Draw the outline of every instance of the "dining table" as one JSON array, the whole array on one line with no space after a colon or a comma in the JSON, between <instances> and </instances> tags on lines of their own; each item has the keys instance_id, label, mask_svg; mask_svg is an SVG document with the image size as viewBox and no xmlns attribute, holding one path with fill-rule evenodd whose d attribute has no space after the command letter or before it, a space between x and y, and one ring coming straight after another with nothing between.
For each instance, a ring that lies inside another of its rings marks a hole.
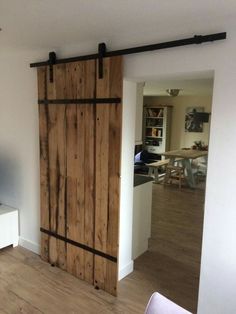
<instances>
[{"instance_id":1,"label":"dining table","mask_svg":"<svg viewBox=\"0 0 236 314\"><path fill-rule=\"evenodd\" d=\"M174 150L161 153L162 156L169 159L169 161L168 165L169 165L173 166L178 160L178 164L180 161L182 165L185 169L186 175L186 179L188 183L188 184L191 188L195 188L196 186L196 182L195 177L193 172L192 161L194 159L196 159L202 157L206 157L207 159L208 151L199 150L187 149L181 149L179 150Z\"/></svg>"}]
</instances>

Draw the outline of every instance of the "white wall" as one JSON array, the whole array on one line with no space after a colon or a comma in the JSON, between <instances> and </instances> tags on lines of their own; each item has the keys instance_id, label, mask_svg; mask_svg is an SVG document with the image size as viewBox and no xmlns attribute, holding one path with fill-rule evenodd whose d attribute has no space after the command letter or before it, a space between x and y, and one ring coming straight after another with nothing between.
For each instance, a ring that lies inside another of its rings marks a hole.
<instances>
[{"instance_id":1,"label":"white wall","mask_svg":"<svg viewBox=\"0 0 236 314\"><path fill-rule=\"evenodd\" d=\"M235 312L236 304L235 294L236 288L236 199L235 186L236 168L234 164L236 157L236 125L235 121L236 111L235 101L236 69L235 57L236 47L236 32L232 26L232 30L228 29L228 39L225 41L166 50L156 52L134 55L125 57L124 74L127 80L132 79L141 81L167 75L178 74L196 71L215 70L209 158L209 166L207 183L202 256L198 314L231 314ZM27 66L30 61L45 59L45 53L14 53L8 52L6 56L0 55L0 155L0 200L14 206L20 208L21 222L21 236L30 241L37 244L39 239L39 166L37 108L36 72ZM133 129L130 125L135 113L131 111L124 121L127 132ZM132 179L130 175L126 182L130 188ZM130 243L129 239L125 240Z\"/></svg>"},{"instance_id":2,"label":"white wall","mask_svg":"<svg viewBox=\"0 0 236 314\"><path fill-rule=\"evenodd\" d=\"M236 47L236 32L228 30L228 37L226 41L197 46L185 47L153 53L149 53L130 56L125 59L125 77L142 81L146 79L153 80L157 77L178 73L178 74L196 71L215 70L211 124L211 130L208 174L206 190L205 213L203 237L203 242L198 309L198 314L230 314L235 313L236 303L235 295L236 287L236 205L235 181L236 169L234 165L236 158L236 125L235 121L236 111L235 101L236 69L235 57Z\"/></svg>"},{"instance_id":3,"label":"white wall","mask_svg":"<svg viewBox=\"0 0 236 314\"><path fill-rule=\"evenodd\" d=\"M137 82L136 99L137 97L136 104L136 110L135 129L135 144L138 145L142 144L143 138L142 140L142 135L143 113L143 93L144 83L142 82L138 83Z\"/></svg>"},{"instance_id":4,"label":"white wall","mask_svg":"<svg viewBox=\"0 0 236 314\"><path fill-rule=\"evenodd\" d=\"M29 68L29 63L44 53L26 52L9 52L5 54L0 53L0 155L0 202L10 205L19 209L20 217L20 242L37 253L39 250L39 158L38 133L38 119L37 98L36 75L35 71Z\"/></svg>"},{"instance_id":5,"label":"white wall","mask_svg":"<svg viewBox=\"0 0 236 314\"><path fill-rule=\"evenodd\" d=\"M186 147L190 147L194 145L194 141L203 141L207 146L209 142L210 119L208 123L203 123L203 132L185 132L185 119L186 109L189 107L200 107L204 108L204 112L211 112L212 102L212 96L192 95L194 96L180 96L176 97L164 96L145 97L145 104L166 105L171 105L172 107L171 135L170 142L170 149L173 150Z\"/></svg>"},{"instance_id":6,"label":"white wall","mask_svg":"<svg viewBox=\"0 0 236 314\"><path fill-rule=\"evenodd\" d=\"M133 168L134 160L135 129L135 120L137 96L137 84L135 83L124 80L123 87L123 113L122 136L122 147L121 170L121 189L120 212L120 225L119 248L119 280L120 280L133 271L132 248L132 235L133 213L133 189L134 167Z\"/></svg>"}]
</instances>

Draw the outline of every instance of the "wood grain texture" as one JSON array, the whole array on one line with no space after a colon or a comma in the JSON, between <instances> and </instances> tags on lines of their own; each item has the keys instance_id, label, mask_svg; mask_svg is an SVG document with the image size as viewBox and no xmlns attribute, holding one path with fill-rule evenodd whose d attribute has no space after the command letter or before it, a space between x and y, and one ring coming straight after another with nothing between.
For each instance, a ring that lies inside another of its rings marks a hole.
<instances>
[{"instance_id":1,"label":"wood grain texture","mask_svg":"<svg viewBox=\"0 0 236 314\"><path fill-rule=\"evenodd\" d=\"M92 104L52 104L39 106L40 128L41 176L41 227L80 243L108 254L117 257L118 253L119 203L121 116L121 104L102 104L96 105ZM122 97L122 57L104 58L104 78L100 81L96 76L96 60L83 61L57 65L53 65L53 83L49 78L49 66L38 69L38 83L39 99L74 99L99 97L104 98ZM89 282L115 295L117 290L117 264L101 257L96 256L92 253L42 233L42 258L80 278Z\"/></svg>"},{"instance_id":2,"label":"wood grain texture","mask_svg":"<svg viewBox=\"0 0 236 314\"><path fill-rule=\"evenodd\" d=\"M76 239L76 234L74 234L74 230L76 230L78 222L76 218L77 214L77 176L76 172L78 159L77 154L77 105L71 104L67 106L66 116L67 134L67 192L67 236L72 239Z\"/></svg>"},{"instance_id":3,"label":"wood grain texture","mask_svg":"<svg viewBox=\"0 0 236 314\"><path fill-rule=\"evenodd\" d=\"M66 65L66 98L71 99L89 98L93 98L94 97L95 87L95 60L89 60L87 61L83 61L68 63Z\"/></svg>"},{"instance_id":4,"label":"wood grain texture","mask_svg":"<svg viewBox=\"0 0 236 314\"><path fill-rule=\"evenodd\" d=\"M108 179L109 173L109 104L104 104L100 106L97 106L96 115L96 196L95 201L96 205L95 224L95 248L101 251L106 252L107 229L108 217L108 199L109 183Z\"/></svg>"},{"instance_id":5,"label":"wood grain texture","mask_svg":"<svg viewBox=\"0 0 236 314\"><path fill-rule=\"evenodd\" d=\"M46 228L44 229L49 229L50 220L49 197L49 167L48 144L48 105L39 105L39 125L40 147L40 196L41 202L40 219L41 227ZM38 79L38 97L43 99L46 95L45 96L46 90L46 68L42 67L37 69ZM43 260L48 261L49 259L49 237L45 234L41 234L41 256Z\"/></svg>"},{"instance_id":6,"label":"wood grain texture","mask_svg":"<svg viewBox=\"0 0 236 314\"><path fill-rule=\"evenodd\" d=\"M121 56L116 56L118 57L105 58L103 61L103 78L101 79L98 78L98 61L97 64L97 71L96 92L96 96L99 98L122 98L123 75L123 60Z\"/></svg>"},{"instance_id":7,"label":"wood grain texture","mask_svg":"<svg viewBox=\"0 0 236 314\"><path fill-rule=\"evenodd\" d=\"M84 243L84 217L85 213L84 202L84 171L83 173L84 165L84 128L83 109L83 105L79 106L75 105L69 105L67 113L67 140L68 144L67 151L67 185L68 189L67 200L67 234L68 238L80 243ZM78 248L74 248L68 244L67 246L68 250L67 255L68 271L74 270L73 274L83 279L84 277L84 251ZM77 265L73 265L76 261Z\"/></svg>"},{"instance_id":8,"label":"wood grain texture","mask_svg":"<svg viewBox=\"0 0 236 314\"><path fill-rule=\"evenodd\" d=\"M106 253L107 249L107 233L109 212L108 203L108 199L109 183L108 179L109 143L109 104L103 104L96 107L96 171L95 192L96 190L95 199L96 208L95 211L95 249ZM106 259L99 256L94 256L94 282L95 286L101 289L105 290L106 272Z\"/></svg>"},{"instance_id":9,"label":"wood grain texture","mask_svg":"<svg viewBox=\"0 0 236 314\"><path fill-rule=\"evenodd\" d=\"M48 105L48 140L49 162L49 174L50 216L50 231L60 234L65 236L66 232L65 228L66 206L65 208L66 168L66 129L65 122L66 106L64 105L56 106L58 105ZM65 76L65 65L63 64L53 66L54 78L52 84L49 79L49 67L47 67L47 95L48 99L63 98L65 97L65 89L66 85ZM57 265L63 269L66 269L66 244L61 241L56 239L53 237L49 237L49 262L53 264Z\"/></svg>"},{"instance_id":10,"label":"wood grain texture","mask_svg":"<svg viewBox=\"0 0 236 314\"><path fill-rule=\"evenodd\" d=\"M68 238L93 248L94 246L94 111L92 105L89 104L85 105L68 105L67 112L67 174L67 234ZM68 249L67 254L68 271L81 278L91 283L93 282L93 254L78 248L74 248L70 245L66 245ZM74 265L76 261L79 265Z\"/></svg>"},{"instance_id":11,"label":"wood grain texture","mask_svg":"<svg viewBox=\"0 0 236 314\"><path fill-rule=\"evenodd\" d=\"M113 104L110 106L109 119L109 189L108 200L109 212L107 230L107 253L118 258L119 252L118 253L119 233L119 216L120 194L120 158L117 157L121 155L121 125L122 117L121 104ZM106 263L106 280L105 291L111 291L112 295L116 295L117 291L117 285L113 284L118 281L118 265L113 265L115 264L108 261Z\"/></svg>"},{"instance_id":12,"label":"wood grain texture","mask_svg":"<svg viewBox=\"0 0 236 314\"><path fill-rule=\"evenodd\" d=\"M144 290L142 285L138 285L138 279L127 278L119 284L119 296L116 298L101 290L97 291L93 286L72 276L68 273L56 267L50 267L50 265L44 262L35 254L20 247L14 248L10 247L1 251L0 258L0 283L0 313L9 314L66 314L78 313L101 314L112 314L116 313L143 314L151 292Z\"/></svg>"},{"instance_id":13,"label":"wood grain texture","mask_svg":"<svg viewBox=\"0 0 236 314\"><path fill-rule=\"evenodd\" d=\"M84 142L84 173L87 175L84 175L84 205L85 209L84 218L84 244L90 247L94 248L94 233L95 223L94 219L95 213L95 109L93 105L89 104L84 106L84 123L85 127ZM94 254L84 251L84 269L85 267L84 279L92 284L94 279Z\"/></svg>"},{"instance_id":14,"label":"wood grain texture","mask_svg":"<svg viewBox=\"0 0 236 314\"><path fill-rule=\"evenodd\" d=\"M95 248L115 257L118 257L119 214L120 175L121 138L122 108L122 104L104 104L100 105L96 105L96 196L95 200L96 204L95 221ZM97 77L96 94L98 98L103 98L122 97L122 85L123 81L122 74L122 57L116 57L114 58L108 58L104 59L104 75L102 80ZM117 295L117 282L118 264L115 264L102 257L95 256L94 285L114 295Z\"/></svg>"},{"instance_id":15,"label":"wood grain texture","mask_svg":"<svg viewBox=\"0 0 236 314\"><path fill-rule=\"evenodd\" d=\"M73 275L81 279L84 279L84 250L80 248L74 246L70 244L67 244L67 271Z\"/></svg>"},{"instance_id":16,"label":"wood grain texture","mask_svg":"<svg viewBox=\"0 0 236 314\"><path fill-rule=\"evenodd\" d=\"M80 243L85 244L93 248L94 244L93 234L94 226L94 131L94 111L90 104L84 105L75 105L71 104L67 106L67 172L67 237ZM71 99L76 98L93 98L95 90L95 60L66 64L66 96ZM91 283L93 282L93 254L78 248L72 248L71 244L66 246L68 250L67 255L68 271L77 276Z\"/></svg>"}]
</instances>

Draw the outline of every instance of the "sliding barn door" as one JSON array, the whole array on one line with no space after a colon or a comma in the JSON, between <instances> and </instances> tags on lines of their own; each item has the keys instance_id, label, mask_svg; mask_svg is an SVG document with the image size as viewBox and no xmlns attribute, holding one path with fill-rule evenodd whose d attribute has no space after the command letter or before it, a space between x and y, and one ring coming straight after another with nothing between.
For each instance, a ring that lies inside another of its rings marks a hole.
<instances>
[{"instance_id":1,"label":"sliding barn door","mask_svg":"<svg viewBox=\"0 0 236 314\"><path fill-rule=\"evenodd\" d=\"M81 61L54 65L52 69L48 66L38 68L39 123L40 127L40 173L41 195L41 256L44 260L65 270L79 278L84 280L114 295L117 293L118 251L119 216L121 140L122 105L122 57L113 57L103 59L103 79L98 79L98 60Z\"/></svg>"}]
</instances>

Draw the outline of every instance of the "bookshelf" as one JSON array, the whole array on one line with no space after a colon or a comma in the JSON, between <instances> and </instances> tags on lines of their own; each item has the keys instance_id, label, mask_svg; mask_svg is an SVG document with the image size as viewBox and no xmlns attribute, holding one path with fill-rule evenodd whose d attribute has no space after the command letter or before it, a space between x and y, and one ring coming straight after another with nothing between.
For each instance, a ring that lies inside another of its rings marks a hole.
<instances>
[{"instance_id":1,"label":"bookshelf","mask_svg":"<svg viewBox=\"0 0 236 314\"><path fill-rule=\"evenodd\" d=\"M169 150L170 144L170 135L171 113L171 106L155 106L145 105L144 108L143 139L145 148L149 153L158 154L162 153Z\"/></svg>"}]
</instances>

